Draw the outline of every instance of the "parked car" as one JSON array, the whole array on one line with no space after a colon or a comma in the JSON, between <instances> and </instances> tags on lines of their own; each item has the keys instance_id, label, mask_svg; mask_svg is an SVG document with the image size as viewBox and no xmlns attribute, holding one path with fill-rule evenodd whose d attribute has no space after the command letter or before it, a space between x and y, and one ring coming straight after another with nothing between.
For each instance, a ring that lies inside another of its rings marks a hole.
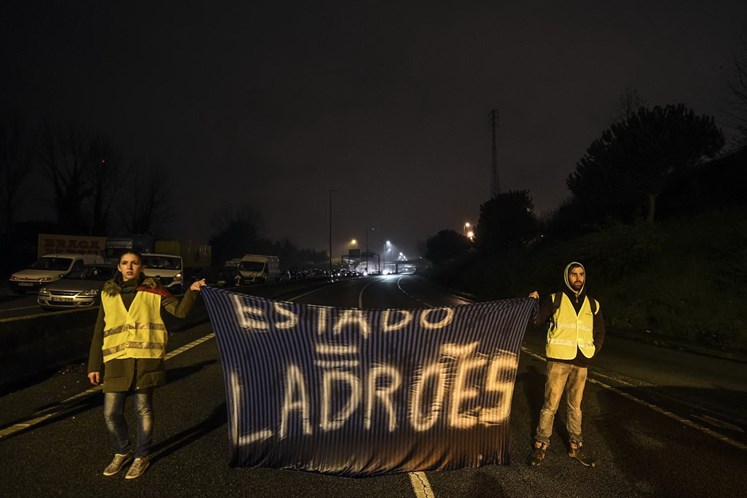
<instances>
[{"instance_id":1,"label":"parked car","mask_svg":"<svg viewBox=\"0 0 747 498\"><path fill-rule=\"evenodd\" d=\"M37 302L44 309L48 310L67 309L93 306L100 302L100 292L105 282L115 276L117 269L116 265L106 264L85 265L62 278L40 288L37 295Z\"/></svg>"},{"instance_id":2,"label":"parked car","mask_svg":"<svg viewBox=\"0 0 747 498\"><path fill-rule=\"evenodd\" d=\"M184 274L182 256L156 253L147 253L143 255L143 272L146 276L155 278L160 284L164 286L173 294L177 294L184 291Z\"/></svg>"},{"instance_id":3,"label":"parked car","mask_svg":"<svg viewBox=\"0 0 747 498\"><path fill-rule=\"evenodd\" d=\"M64 254L52 254L44 255L28 268L17 272L12 275L9 280L10 287L14 292L22 294L28 291L37 291L42 287L63 277L80 268L86 264L104 264L103 256L89 254Z\"/></svg>"}]
</instances>

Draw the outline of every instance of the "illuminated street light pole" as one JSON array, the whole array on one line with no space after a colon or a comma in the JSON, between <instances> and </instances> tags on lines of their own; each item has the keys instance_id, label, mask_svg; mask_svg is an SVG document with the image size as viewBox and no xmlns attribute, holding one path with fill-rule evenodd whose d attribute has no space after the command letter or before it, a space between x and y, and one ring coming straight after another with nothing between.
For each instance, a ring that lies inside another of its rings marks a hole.
<instances>
[{"instance_id":1,"label":"illuminated street light pole","mask_svg":"<svg viewBox=\"0 0 747 498\"><path fill-rule=\"evenodd\" d=\"M391 243L388 239L386 242L383 259L383 263L381 273L385 273L386 269L386 255L390 250L391 252Z\"/></svg>"},{"instance_id":2,"label":"illuminated street light pole","mask_svg":"<svg viewBox=\"0 0 747 498\"><path fill-rule=\"evenodd\" d=\"M365 241L366 261L366 273L368 273L369 269L368 265L369 259L368 237L369 230L370 231L372 231L376 229L374 227L370 227L366 229L365 236Z\"/></svg>"},{"instance_id":3,"label":"illuminated street light pole","mask_svg":"<svg viewBox=\"0 0 747 498\"><path fill-rule=\"evenodd\" d=\"M338 191L333 189L328 189L329 197L329 268L330 278L332 275L332 193Z\"/></svg>"}]
</instances>

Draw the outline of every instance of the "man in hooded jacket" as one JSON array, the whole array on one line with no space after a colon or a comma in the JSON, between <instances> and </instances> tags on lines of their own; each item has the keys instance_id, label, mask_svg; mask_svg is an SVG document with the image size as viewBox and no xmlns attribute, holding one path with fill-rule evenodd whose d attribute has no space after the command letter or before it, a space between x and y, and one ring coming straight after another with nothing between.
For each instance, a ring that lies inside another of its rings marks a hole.
<instances>
[{"instance_id":1,"label":"man in hooded jacket","mask_svg":"<svg viewBox=\"0 0 747 498\"><path fill-rule=\"evenodd\" d=\"M549 446L553 423L562 395L566 392L567 412L566 426L569 436L569 456L592 468L595 464L584 448L581 426L582 418L581 405L589 364L601 349L605 335L604 319L598 302L586 294L586 274L584 266L577 262L570 262L564 270L565 289L545 297L541 302L538 315L534 319L535 325L548 321L546 352L547 364L544 401L541 411L530 458L531 466L538 466L542 464ZM529 296L539 300L539 294L535 290Z\"/></svg>"}]
</instances>

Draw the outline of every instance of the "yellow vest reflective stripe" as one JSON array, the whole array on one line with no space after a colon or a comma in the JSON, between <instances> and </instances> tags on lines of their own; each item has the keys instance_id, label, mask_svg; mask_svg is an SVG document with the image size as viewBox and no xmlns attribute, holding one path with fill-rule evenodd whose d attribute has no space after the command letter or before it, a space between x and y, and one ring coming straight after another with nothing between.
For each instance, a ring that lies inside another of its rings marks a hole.
<instances>
[{"instance_id":1,"label":"yellow vest reflective stripe","mask_svg":"<svg viewBox=\"0 0 747 498\"><path fill-rule=\"evenodd\" d=\"M161 359L165 357L165 352L168 334L160 313L161 303L161 296L152 292L138 291L128 311L119 295L111 296L102 292L102 304L105 313L104 318L105 325L102 350L104 363L114 359L135 358Z\"/></svg>"},{"instance_id":2,"label":"yellow vest reflective stripe","mask_svg":"<svg viewBox=\"0 0 747 498\"><path fill-rule=\"evenodd\" d=\"M589 299L585 297L578 315L566 293L560 293L560 304L554 312L552 321L548 331L546 350L546 356L549 358L569 360L576 357L576 349L580 350L585 357L589 358L593 357L595 350L593 339L593 322L594 316L592 312ZM600 307L596 302L596 310Z\"/></svg>"}]
</instances>

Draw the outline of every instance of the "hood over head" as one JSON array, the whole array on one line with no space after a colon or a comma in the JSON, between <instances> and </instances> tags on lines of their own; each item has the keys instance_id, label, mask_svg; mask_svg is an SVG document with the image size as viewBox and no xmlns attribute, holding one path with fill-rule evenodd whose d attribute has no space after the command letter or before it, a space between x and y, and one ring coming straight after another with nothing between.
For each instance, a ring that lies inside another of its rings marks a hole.
<instances>
[{"instance_id":1,"label":"hood over head","mask_svg":"<svg viewBox=\"0 0 747 498\"><path fill-rule=\"evenodd\" d=\"M569 278L569 274L570 270L577 267L581 267L584 271L586 273L584 265L580 262L572 261L565 267L563 275L566 287L572 294L581 296L580 295L584 293L585 289L586 279L582 287L578 292L574 290L570 284Z\"/></svg>"}]
</instances>

